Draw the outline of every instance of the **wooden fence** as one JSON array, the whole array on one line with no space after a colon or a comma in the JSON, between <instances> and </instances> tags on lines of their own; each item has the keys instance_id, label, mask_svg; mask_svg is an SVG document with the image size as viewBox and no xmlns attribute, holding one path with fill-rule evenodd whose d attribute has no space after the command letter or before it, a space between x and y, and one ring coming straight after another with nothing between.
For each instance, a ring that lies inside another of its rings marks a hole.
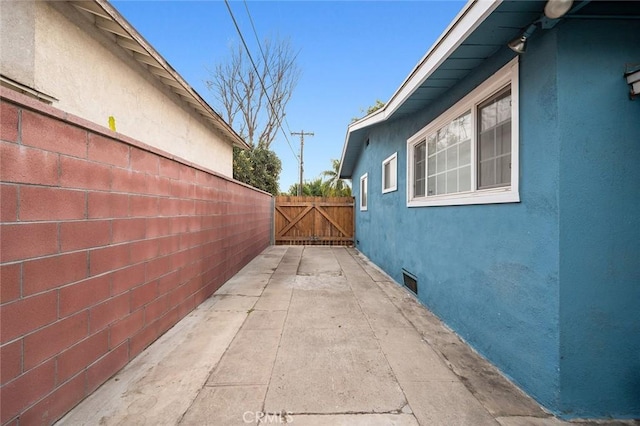
<instances>
[{"instance_id":1,"label":"wooden fence","mask_svg":"<svg viewBox=\"0 0 640 426\"><path fill-rule=\"evenodd\" d=\"M275 203L275 241L277 245L335 245L352 246L354 241L354 197L317 197L277 196Z\"/></svg>"}]
</instances>

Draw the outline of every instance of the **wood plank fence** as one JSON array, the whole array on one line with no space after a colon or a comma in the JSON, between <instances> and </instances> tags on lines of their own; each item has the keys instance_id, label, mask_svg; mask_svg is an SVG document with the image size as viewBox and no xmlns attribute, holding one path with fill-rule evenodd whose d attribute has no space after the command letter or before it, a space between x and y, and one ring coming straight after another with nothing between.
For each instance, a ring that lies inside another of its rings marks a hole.
<instances>
[{"instance_id":1,"label":"wood plank fence","mask_svg":"<svg viewBox=\"0 0 640 426\"><path fill-rule=\"evenodd\" d=\"M354 242L354 197L319 197L277 196L275 202L275 244L280 245L335 245L352 246Z\"/></svg>"}]
</instances>

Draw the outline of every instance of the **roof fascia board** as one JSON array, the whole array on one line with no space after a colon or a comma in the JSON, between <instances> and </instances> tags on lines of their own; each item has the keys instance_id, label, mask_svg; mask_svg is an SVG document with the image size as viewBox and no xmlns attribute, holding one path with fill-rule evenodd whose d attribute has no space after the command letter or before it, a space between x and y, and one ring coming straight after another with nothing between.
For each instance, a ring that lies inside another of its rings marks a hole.
<instances>
[{"instance_id":1,"label":"roof fascia board","mask_svg":"<svg viewBox=\"0 0 640 426\"><path fill-rule=\"evenodd\" d=\"M411 95L466 39L504 0L470 0L447 27L422 59L418 63L383 108L349 125L347 130L340 163L339 176L343 175L342 170L347 153L349 141L352 132L369 127L387 120Z\"/></svg>"},{"instance_id":2,"label":"roof fascia board","mask_svg":"<svg viewBox=\"0 0 640 426\"><path fill-rule=\"evenodd\" d=\"M186 98L190 97L198 105L210 116L212 124L225 134L230 142L234 145L247 149L249 147L246 143L231 127L228 123L219 116L211 107L166 61L107 0L93 0L113 21L126 35L115 32L124 39L129 38L143 50L152 60L143 62L153 67L164 69L176 83L168 85L176 88L176 84L187 93L179 95ZM138 56L144 56L144 54L137 49ZM96 13L94 8L90 13ZM167 81L161 81L166 85ZM136 58L140 61L140 57Z\"/></svg>"},{"instance_id":3,"label":"roof fascia board","mask_svg":"<svg viewBox=\"0 0 640 426\"><path fill-rule=\"evenodd\" d=\"M338 172L338 176L341 176L344 161L348 145L350 134L354 131L362 129L384 121L385 117L383 113L383 109L380 109L350 124L347 131L340 161L340 166Z\"/></svg>"},{"instance_id":4,"label":"roof fascia board","mask_svg":"<svg viewBox=\"0 0 640 426\"><path fill-rule=\"evenodd\" d=\"M504 0L470 0L443 32L428 52L419 62L381 110L377 111L381 113L382 117L375 115L369 115L349 126L350 131L359 129L373 125L390 118L393 114L411 95L464 41Z\"/></svg>"},{"instance_id":5,"label":"roof fascia board","mask_svg":"<svg viewBox=\"0 0 640 426\"><path fill-rule=\"evenodd\" d=\"M109 19L109 15L105 13L105 11L96 3L88 1L79 1L73 3L75 7L79 8L94 15L99 16L106 19Z\"/></svg>"},{"instance_id":6,"label":"roof fascia board","mask_svg":"<svg viewBox=\"0 0 640 426\"><path fill-rule=\"evenodd\" d=\"M348 129L345 138L345 142L344 142L338 170L338 178L343 178L342 175L342 170L343 168L347 150L349 142L349 137L352 129Z\"/></svg>"},{"instance_id":7,"label":"roof fascia board","mask_svg":"<svg viewBox=\"0 0 640 426\"><path fill-rule=\"evenodd\" d=\"M449 25L399 88L392 96L385 109L385 118L390 117L411 95L467 38L504 0L470 0Z\"/></svg>"},{"instance_id":8,"label":"roof fascia board","mask_svg":"<svg viewBox=\"0 0 640 426\"><path fill-rule=\"evenodd\" d=\"M353 131L361 129L376 124L385 120L385 115L383 109L381 109L369 115L354 122L349 125L349 130Z\"/></svg>"}]
</instances>

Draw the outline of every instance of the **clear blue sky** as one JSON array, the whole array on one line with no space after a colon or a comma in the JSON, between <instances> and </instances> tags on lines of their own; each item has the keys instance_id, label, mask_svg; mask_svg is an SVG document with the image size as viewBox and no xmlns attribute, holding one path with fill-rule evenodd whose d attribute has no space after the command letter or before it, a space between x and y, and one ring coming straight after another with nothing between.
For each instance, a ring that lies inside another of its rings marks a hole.
<instances>
[{"instance_id":1,"label":"clear blue sky","mask_svg":"<svg viewBox=\"0 0 640 426\"><path fill-rule=\"evenodd\" d=\"M315 132L315 136L305 138L304 160L306 181L313 179L331 167L331 158L340 159L348 125L353 117L362 116L364 110L378 99L386 102L465 4L459 1L246 1L232 1L230 5L255 59L260 55L247 13L248 8L260 39L273 35L290 38L293 47L300 50L298 58L302 75L287 109L287 119L291 131ZM219 109L212 94L207 90L204 82L208 77L208 70L228 56L228 44L240 41L224 2L218 1L112 1L114 6L214 109ZM280 180L280 191L287 191L290 185L298 181L298 163L293 151L299 153L299 137L288 135L293 152L281 131L272 146L284 164Z\"/></svg>"}]
</instances>

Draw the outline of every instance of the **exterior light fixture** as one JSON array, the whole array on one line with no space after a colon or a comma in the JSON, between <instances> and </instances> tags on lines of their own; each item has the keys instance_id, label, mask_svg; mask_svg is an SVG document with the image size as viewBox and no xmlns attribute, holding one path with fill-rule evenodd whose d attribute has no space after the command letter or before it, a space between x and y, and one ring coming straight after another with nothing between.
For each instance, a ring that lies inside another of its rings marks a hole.
<instances>
[{"instance_id":1,"label":"exterior light fixture","mask_svg":"<svg viewBox=\"0 0 640 426\"><path fill-rule=\"evenodd\" d=\"M630 98L633 99L640 95L640 65L632 69L625 72L624 76L626 80L630 87Z\"/></svg>"},{"instance_id":2,"label":"exterior light fixture","mask_svg":"<svg viewBox=\"0 0 640 426\"><path fill-rule=\"evenodd\" d=\"M571 8L574 0L548 0L545 6L544 11L545 16L550 19L558 19L565 15Z\"/></svg>"},{"instance_id":3,"label":"exterior light fixture","mask_svg":"<svg viewBox=\"0 0 640 426\"><path fill-rule=\"evenodd\" d=\"M573 4L573 0L547 0L544 10L544 14L537 20L530 24L524 32L518 37L512 40L507 44L509 48L518 54L522 54L526 51L527 41L535 31L539 23L542 29L551 29L558 23L560 18L561 18L571 10ZM574 12L585 6L590 0L586 0L571 11Z\"/></svg>"},{"instance_id":4,"label":"exterior light fixture","mask_svg":"<svg viewBox=\"0 0 640 426\"><path fill-rule=\"evenodd\" d=\"M525 52L528 38L533 34L537 27L535 23L529 26L520 36L512 40L508 43L508 47L512 50L518 54L521 54Z\"/></svg>"}]
</instances>

